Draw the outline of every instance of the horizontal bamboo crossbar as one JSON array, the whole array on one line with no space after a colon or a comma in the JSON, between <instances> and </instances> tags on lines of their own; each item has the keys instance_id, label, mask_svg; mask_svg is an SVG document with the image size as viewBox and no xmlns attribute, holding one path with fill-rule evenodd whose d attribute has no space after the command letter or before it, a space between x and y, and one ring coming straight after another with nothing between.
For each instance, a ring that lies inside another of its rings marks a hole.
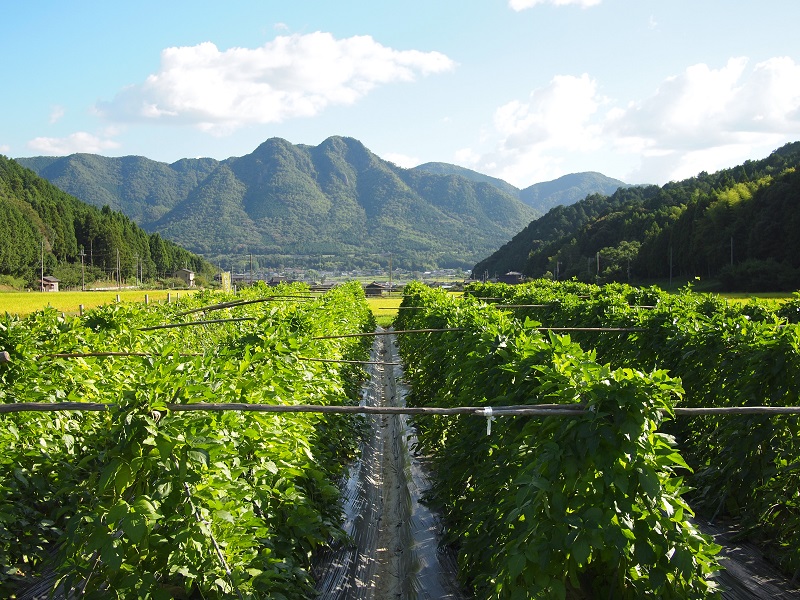
<instances>
[{"instance_id":1,"label":"horizontal bamboo crossbar","mask_svg":"<svg viewBox=\"0 0 800 600\"><path fill-rule=\"evenodd\" d=\"M567 331L590 332L634 332L647 331L647 328L627 327L535 327L539 331Z\"/></svg>"},{"instance_id":2,"label":"horizontal bamboo crossbar","mask_svg":"<svg viewBox=\"0 0 800 600\"><path fill-rule=\"evenodd\" d=\"M389 407L361 406L283 405L239 403L201 403L179 404L169 403L164 405L168 409L175 412L207 411L212 412L235 411L276 413L382 414L431 415L450 415L469 414L481 416L566 416L578 417L590 413L583 404L568 405L552 404L479 407ZM745 406L741 407L677 408L672 409L676 416L727 415L800 415L800 407ZM65 402L49 403L28 402L22 403L0 404L0 413L71 411L103 411L113 409L116 405L111 403ZM488 415L487 408L492 409ZM665 409L659 412L670 412Z\"/></svg>"},{"instance_id":3,"label":"horizontal bamboo crossbar","mask_svg":"<svg viewBox=\"0 0 800 600\"><path fill-rule=\"evenodd\" d=\"M261 303L276 300L282 300L291 298L309 300L315 298L312 296L282 296L272 296L264 298L245 300L241 300L225 302L198 308L178 313L176 313L176 316L183 316L199 312L204 312L236 307L256 303Z\"/></svg>"},{"instance_id":4,"label":"horizontal bamboo crossbar","mask_svg":"<svg viewBox=\"0 0 800 600\"><path fill-rule=\"evenodd\" d=\"M306 357L298 356L297 359L302 360L329 363L361 364L365 364L387 366L397 366L403 363L397 362L367 361L337 359L329 359L310 357Z\"/></svg>"},{"instance_id":5,"label":"horizontal bamboo crossbar","mask_svg":"<svg viewBox=\"0 0 800 600\"><path fill-rule=\"evenodd\" d=\"M197 321L182 323L176 323L139 328L138 331L150 331L162 329L175 328L189 326L203 325L230 322L250 321L257 320L253 317L241 317L237 318L221 319Z\"/></svg>"},{"instance_id":6,"label":"horizontal bamboo crossbar","mask_svg":"<svg viewBox=\"0 0 800 600\"><path fill-rule=\"evenodd\" d=\"M346 334L323 336L320 336L309 338L314 340L347 338L354 337L368 337L386 335L414 333L446 332L453 331L464 331L464 328L431 328L429 329L392 330L381 331Z\"/></svg>"},{"instance_id":7,"label":"horizontal bamboo crossbar","mask_svg":"<svg viewBox=\"0 0 800 600\"><path fill-rule=\"evenodd\" d=\"M44 356L51 358L73 358L96 357L157 357L162 355L155 353L120 351L97 351L95 352L84 352L58 353L50 354ZM177 355L180 357L190 357L203 356L199 353L182 353Z\"/></svg>"}]
</instances>

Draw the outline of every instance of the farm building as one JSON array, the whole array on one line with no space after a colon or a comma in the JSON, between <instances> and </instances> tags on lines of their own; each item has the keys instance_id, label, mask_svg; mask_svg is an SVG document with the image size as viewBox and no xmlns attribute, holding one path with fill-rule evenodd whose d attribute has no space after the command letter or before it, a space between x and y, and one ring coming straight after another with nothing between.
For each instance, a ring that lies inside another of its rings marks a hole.
<instances>
[{"instance_id":1,"label":"farm building","mask_svg":"<svg viewBox=\"0 0 800 600\"><path fill-rule=\"evenodd\" d=\"M498 277L497 281L501 283L512 284L518 284L522 283L523 277L522 273L514 271L511 271L507 273Z\"/></svg>"},{"instance_id":2,"label":"farm building","mask_svg":"<svg viewBox=\"0 0 800 600\"><path fill-rule=\"evenodd\" d=\"M183 280L187 287L194 287L195 285L194 277L195 275L194 271L184 268L175 272L174 276Z\"/></svg>"},{"instance_id":3,"label":"farm building","mask_svg":"<svg viewBox=\"0 0 800 600\"><path fill-rule=\"evenodd\" d=\"M373 281L373 282L364 286L366 296L371 297L381 296L391 291L390 285L386 283L380 283Z\"/></svg>"},{"instance_id":4,"label":"farm building","mask_svg":"<svg viewBox=\"0 0 800 600\"><path fill-rule=\"evenodd\" d=\"M45 292L59 292L59 284L60 280L54 277L50 276L44 276L41 281L41 290Z\"/></svg>"}]
</instances>

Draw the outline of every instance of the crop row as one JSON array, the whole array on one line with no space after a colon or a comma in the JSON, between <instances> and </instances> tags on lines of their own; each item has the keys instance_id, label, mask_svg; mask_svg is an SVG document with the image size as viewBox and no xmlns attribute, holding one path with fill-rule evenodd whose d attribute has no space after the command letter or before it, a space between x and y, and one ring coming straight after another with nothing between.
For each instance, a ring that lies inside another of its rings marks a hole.
<instances>
[{"instance_id":1,"label":"crop row","mask_svg":"<svg viewBox=\"0 0 800 600\"><path fill-rule=\"evenodd\" d=\"M656 288L638 288L617 284L600 287L583 283L541 281L523 286L476 285L468 292L502 304L530 306L508 309L518 321L532 320L545 326L623 327L639 330L620 333L576 332L571 335L584 347L594 349L600 362L643 370L664 369L680 380L685 393L679 404L686 407L797 406L800 395L800 332L797 325L800 312L800 295L778 307L760 300L733 304L717 296L684 290L678 294L668 294ZM665 430L674 435L693 473L686 478L692 490L687 496L694 507L708 518L732 518L791 575L800 569L800 419L796 416L770 416L748 415L681 418L668 424Z\"/></svg>"},{"instance_id":2,"label":"crop row","mask_svg":"<svg viewBox=\"0 0 800 600\"><path fill-rule=\"evenodd\" d=\"M456 330L400 337L400 348L411 390L407 403L419 406L495 406L533 404L583 405L588 411L582 417L500 417L490 428L474 416L417 418L420 451L430 456L437 477L428 501L442 510L449 542L458 548L460 572L478 598L707 598L715 589L711 574L717 568L714 556L719 549L692 526L682 475L689 470L670 436L660 431L682 393L680 382L661 370L647 372L597 363L593 352L585 350L565 336L541 333L532 323L522 324L509 314L473 300L454 298L414 283L408 287L396 324L401 329L438 328Z\"/></svg>"},{"instance_id":3,"label":"crop row","mask_svg":"<svg viewBox=\"0 0 800 600\"><path fill-rule=\"evenodd\" d=\"M357 402L360 368L303 358L364 359L366 349L360 338L316 340L321 335L356 333L374 328L360 285L341 286L319 298L300 298L308 289L285 285L274 290L258 285L233 297L202 292L169 305L112 305L92 310L80 317L63 317L48 309L21 320L7 316L0 324L0 348L8 351L12 360L0 365L0 403L77 401L105 403L109 410L98 412L21 412L0 415L0 562L0 595L11 596L51 570L57 575L51 586L97 598L304 598L314 593L309 572L313 550L341 536L337 482L348 459L355 452L358 420L340 415L296 414L288 416L251 412L170 412L168 403L219 402L282 404L347 404ZM161 325L206 320L214 323L150 330ZM229 305L207 313L190 311L227 301Z\"/></svg>"}]
</instances>

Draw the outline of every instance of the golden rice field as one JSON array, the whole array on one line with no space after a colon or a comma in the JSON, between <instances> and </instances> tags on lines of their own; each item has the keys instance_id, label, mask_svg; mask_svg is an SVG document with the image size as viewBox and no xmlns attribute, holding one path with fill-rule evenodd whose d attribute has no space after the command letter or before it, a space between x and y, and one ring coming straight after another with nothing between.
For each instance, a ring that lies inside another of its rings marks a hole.
<instances>
[{"instance_id":1,"label":"golden rice field","mask_svg":"<svg viewBox=\"0 0 800 600\"><path fill-rule=\"evenodd\" d=\"M388 327L396 316L400 305L402 301L402 296L399 295L390 297L371 297L367 298L368 303L376 319L377 324L382 327Z\"/></svg>"},{"instance_id":2,"label":"golden rice field","mask_svg":"<svg viewBox=\"0 0 800 600\"><path fill-rule=\"evenodd\" d=\"M65 291L45 293L39 292L0 292L0 315L7 313L20 316L24 316L49 306L66 314L78 314L81 304L86 309L117 302L117 298L122 302L145 302L145 295L152 302L166 302L169 294L171 300L177 299L182 295L194 292L186 290L113 290L111 291ZM368 302L380 326L390 325L402 300L401 295L391 297L368 298Z\"/></svg>"},{"instance_id":3,"label":"golden rice field","mask_svg":"<svg viewBox=\"0 0 800 600\"><path fill-rule=\"evenodd\" d=\"M165 302L168 298L177 299L182 295L194 293L188 290L140 290L135 290L38 292L34 291L18 292L0 292L0 316L6 313L22 316L35 312L49 306L66 314L78 314L81 304L86 309L117 302L117 298L122 302L145 302L146 295L149 302Z\"/></svg>"}]
</instances>

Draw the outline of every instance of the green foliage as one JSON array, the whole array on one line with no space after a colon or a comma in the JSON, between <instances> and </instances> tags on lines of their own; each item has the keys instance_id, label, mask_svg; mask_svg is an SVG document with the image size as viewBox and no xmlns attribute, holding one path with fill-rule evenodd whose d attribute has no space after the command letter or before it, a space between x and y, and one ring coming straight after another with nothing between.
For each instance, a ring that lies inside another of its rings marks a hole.
<instances>
[{"instance_id":1,"label":"green foliage","mask_svg":"<svg viewBox=\"0 0 800 600\"><path fill-rule=\"evenodd\" d=\"M693 513L682 496L686 491L681 474L689 469L670 437L657 431L682 392L679 382L662 371L645 372L602 365L567 337L540 335L532 321L523 323L468 297L460 301L414 283L407 287L404 305L425 310L400 310L396 325L401 328L454 327L462 330L426 335L422 340L405 335L399 340L412 390L408 403L440 406L479 405L488 406L552 404L587 407L588 415L580 418L542 417L498 417L489 436L484 423L474 417L417 419L421 451L431 454L437 478L429 500L442 509L450 542L458 547L461 572L479 598L642 598L706 598L715 594L710 575L716 568L714 556L718 549L688 521Z\"/></svg>"},{"instance_id":2,"label":"green foliage","mask_svg":"<svg viewBox=\"0 0 800 600\"><path fill-rule=\"evenodd\" d=\"M798 322L797 300L787 302L776 312L771 306L754 301L746 304L730 304L717 296L694 293L688 288L673 296L655 288L636 288L619 284L601 286L572 282L559 283L541 280L523 286L475 285L466 291L470 296L501 298L503 303L540 305L535 308L513 309L518 320L533 319L547 326L638 328L642 332L572 332L572 339L596 351L599 361L642 370L664 369L680 379L686 394L680 405L723 408L734 406L797 406L800 395L800 339L797 328L786 324ZM682 453L695 472L685 478L693 490L687 495L693 506L706 515L738 519L746 532L761 543L790 575L800 568L800 514L796 473L800 465L800 426L795 416L727 415L675 419L664 427L677 438Z\"/></svg>"},{"instance_id":3,"label":"green foliage","mask_svg":"<svg viewBox=\"0 0 800 600\"><path fill-rule=\"evenodd\" d=\"M123 278L135 278L140 271L146 279L170 273L179 268L187 267L198 272L214 272L211 264L171 242L161 240L158 234L148 235L127 217L110 209L107 205L100 209L90 206L63 192L16 162L0 156L0 274L23 278L30 284L41 276L42 249L44 253L45 275L53 275L62 280L64 286L78 286L81 281L81 253L85 253L83 261L86 281L92 281L98 274L107 276L116 272L118 263Z\"/></svg>"},{"instance_id":4,"label":"green foliage","mask_svg":"<svg viewBox=\"0 0 800 600\"><path fill-rule=\"evenodd\" d=\"M10 597L46 568L55 568L65 589L80 590L85 597L220 598L305 598L314 593L309 560L314 549L342 537L336 484L357 447L358 418L328 418L318 414L272 415L255 412L170 412L167 403L218 402L295 404L357 403L357 368L302 360L298 356L357 359L367 357L363 338L312 340L320 334L352 333L375 327L360 285L349 284L309 302L270 301L233 306L215 313L216 318L246 317L252 320L145 332L141 327L196 318L179 313L224 301L249 300L305 293L308 288L255 286L236 296L201 292L167 305L112 305L89 311L82 317L63 319L50 309L21 320L6 316L0 327L0 347L9 349L13 360L0 365L0 402L101 402L110 405L106 412L29 412L4 414L0 423L0 564L0 591ZM55 358L54 352L136 351L146 356Z\"/></svg>"},{"instance_id":5,"label":"green foliage","mask_svg":"<svg viewBox=\"0 0 800 600\"><path fill-rule=\"evenodd\" d=\"M664 185L623 188L608 196L592 195L571 206L555 208L532 223L494 254L474 266L475 276L501 274L510 270L520 271L534 278L553 271L558 260L562 279L575 277L596 281L628 281L627 269L604 269L604 264L617 261L620 249L625 244L637 251L630 253L631 277L634 281L671 277L721 278L741 290L766 291L800 288L800 239L795 233L800 225L800 204L797 200L800 188L800 142L782 147L763 160L746 162L741 166ZM774 262L776 279L764 276L763 269ZM747 267L749 261L760 261L762 270ZM593 261L599 251L601 267L599 274Z\"/></svg>"}]
</instances>

